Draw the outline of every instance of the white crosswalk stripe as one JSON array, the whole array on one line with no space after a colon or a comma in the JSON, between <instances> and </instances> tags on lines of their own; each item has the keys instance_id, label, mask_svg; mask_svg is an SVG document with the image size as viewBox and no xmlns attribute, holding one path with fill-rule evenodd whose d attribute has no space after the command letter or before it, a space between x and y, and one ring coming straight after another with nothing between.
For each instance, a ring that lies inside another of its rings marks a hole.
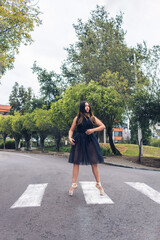
<instances>
[{"instance_id":1,"label":"white crosswalk stripe","mask_svg":"<svg viewBox=\"0 0 160 240\"><path fill-rule=\"evenodd\" d=\"M48 184L46 183L42 184L30 184L25 191L21 196L10 208L14 208L31 207L36 207L41 205L41 202L46 188Z\"/></svg>"},{"instance_id":2,"label":"white crosswalk stripe","mask_svg":"<svg viewBox=\"0 0 160 240\"><path fill-rule=\"evenodd\" d=\"M114 202L110 199L106 193L105 192L103 196L100 195L99 190L95 187L96 183L94 182L80 182L80 183L82 187L83 193L87 204L114 204Z\"/></svg>"},{"instance_id":3,"label":"white crosswalk stripe","mask_svg":"<svg viewBox=\"0 0 160 240\"><path fill-rule=\"evenodd\" d=\"M160 204L160 193L147 185L145 183L135 182L126 182L126 184L127 184L134 188L140 192L144 194L151 199L157 203Z\"/></svg>"}]
</instances>

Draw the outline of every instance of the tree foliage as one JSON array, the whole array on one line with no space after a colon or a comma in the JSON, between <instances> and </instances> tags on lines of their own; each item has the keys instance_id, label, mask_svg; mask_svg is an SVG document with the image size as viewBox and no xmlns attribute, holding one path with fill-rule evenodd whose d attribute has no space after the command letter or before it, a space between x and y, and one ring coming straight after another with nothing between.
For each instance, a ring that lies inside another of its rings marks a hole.
<instances>
[{"instance_id":1,"label":"tree foliage","mask_svg":"<svg viewBox=\"0 0 160 240\"><path fill-rule=\"evenodd\" d=\"M75 84L80 82L84 82L89 83L91 80L98 81L102 74L108 70L113 73L118 73L118 81L122 77L128 80L128 83L131 90L135 84L135 72L134 59L133 54L136 53L137 60L136 63L136 69L138 77L140 83L146 83L146 79L140 67L143 59L142 50L140 53L140 50L135 48L130 48L126 45L125 38L125 33L122 27L123 19L122 14L118 15L114 18L109 18L109 13L105 11L104 7L97 6L96 10L92 11L90 19L85 23L78 19L78 25L73 25L75 29L77 37L76 43L69 46L69 48L66 48L68 54L67 58L62 67L62 71L63 75L70 84Z\"/></svg>"},{"instance_id":2,"label":"tree foliage","mask_svg":"<svg viewBox=\"0 0 160 240\"><path fill-rule=\"evenodd\" d=\"M157 116L159 116L156 106L157 93L152 92L149 88L144 88L146 87L139 89L138 87L136 90L132 95L130 101L130 108L132 111L132 113L131 113L134 118L135 123L136 122L139 122L141 128L143 128L143 127L151 124L156 122L157 120ZM159 103L157 107L159 107L160 106Z\"/></svg>"},{"instance_id":3,"label":"tree foliage","mask_svg":"<svg viewBox=\"0 0 160 240\"><path fill-rule=\"evenodd\" d=\"M14 138L15 140L15 149L18 150L19 146L20 140L22 137L23 122L23 118L22 117L19 113L15 113L15 115L13 116L11 116L11 123L12 127L11 134Z\"/></svg>"},{"instance_id":4,"label":"tree foliage","mask_svg":"<svg viewBox=\"0 0 160 240\"><path fill-rule=\"evenodd\" d=\"M145 42L144 41L143 45L141 44L137 44L137 48L138 52L142 54L144 57L143 62L142 60L141 68L144 73L147 77L150 82L150 84L149 84L152 91L157 91L158 88L159 90L160 84L160 67L159 69L160 63L160 46L158 45L153 46L151 49L147 48L147 46Z\"/></svg>"},{"instance_id":5,"label":"tree foliage","mask_svg":"<svg viewBox=\"0 0 160 240\"><path fill-rule=\"evenodd\" d=\"M33 41L31 37L31 33L34 29L37 24L38 27L41 23L41 21L39 17L40 13L38 6L34 5L33 0L1 0L0 3L0 60L1 72L3 75L7 68L8 69L9 69L13 68L13 64L15 59L15 54L18 53L21 43L27 45L27 44L31 44Z\"/></svg>"},{"instance_id":6,"label":"tree foliage","mask_svg":"<svg viewBox=\"0 0 160 240\"><path fill-rule=\"evenodd\" d=\"M37 66L37 64L35 61L32 68L34 74L35 72L37 75L38 80L40 85L40 90L41 96L43 99L45 104L50 108L50 103L56 101L57 99L63 91L63 88L62 79L60 75L55 73L54 71L47 72L47 70L45 69L40 68L42 67Z\"/></svg>"},{"instance_id":7,"label":"tree foliage","mask_svg":"<svg viewBox=\"0 0 160 240\"><path fill-rule=\"evenodd\" d=\"M130 144L138 144L138 125L134 117L131 117L130 122L131 138L130 142L132 143ZM143 142L144 145L149 145L151 133L149 121L148 122L148 123L144 125L143 126L141 129L142 130Z\"/></svg>"},{"instance_id":8,"label":"tree foliage","mask_svg":"<svg viewBox=\"0 0 160 240\"><path fill-rule=\"evenodd\" d=\"M34 96L31 88L25 89L23 85L19 86L19 85L16 81L13 87L12 91L9 97L9 104L11 105L13 110L18 112L22 114L23 114L27 112L31 112L32 110L32 100L33 96Z\"/></svg>"},{"instance_id":9,"label":"tree foliage","mask_svg":"<svg viewBox=\"0 0 160 240\"><path fill-rule=\"evenodd\" d=\"M118 120L120 123L122 120L122 115L124 111L124 107L123 102L119 94L114 87L105 87L94 81L90 81L90 83L86 85L85 83L78 84L74 86L69 87L63 94L61 99L51 105L52 120L54 124L56 124L63 134L67 133L72 123L73 118L76 116L79 110L79 106L80 102L86 100L93 106L94 114L103 121L107 128L110 137L110 141L111 147L115 154L119 153L118 152L115 147L113 143L112 137L112 133L110 130Z\"/></svg>"},{"instance_id":10,"label":"tree foliage","mask_svg":"<svg viewBox=\"0 0 160 240\"><path fill-rule=\"evenodd\" d=\"M11 117L9 116L0 116L0 132L2 135L4 143L4 150L5 148L5 144L7 136L8 136L10 135L12 130L10 129L12 129L11 126Z\"/></svg>"},{"instance_id":11,"label":"tree foliage","mask_svg":"<svg viewBox=\"0 0 160 240\"><path fill-rule=\"evenodd\" d=\"M26 145L26 150L28 151L30 148L30 142L32 135L32 133L36 132L36 127L35 122L33 117L33 113L28 113L22 116L21 117L23 121L22 136L24 137Z\"/></svg>"},{"instance_id":12,"label":"tree foliage","mask_svg":"<svg viewBox=\"0 0 160 240\"><path fill-rule=\"evenodd\" d=\"M41 150L43 153L44 149L44 141L48 134L51 133L52 125L51 118L48 110L39 109L35 109L33 113L31 114L33 114L33 118L35 123L35 131L39 134L40 138L40 144Z\"/></svg>"},{"instance_id":13,"label":"tree foliage","mask_svg":"<svg viewBox=\"0 0 160 240\"><path fill-rule=\"evenodd\" d=\"M149 141L149 136L151 135L151 131L149 129L150 126L156 124L160 119L160 112L159 114L160 108L160 99L159 90L157 91L151 91L153 90L152 86L147 88L143 87L144 88L137 88L133 95L131 96L129 106L130 106L131 114L131 127L132 133L131 131L132 136L132 140L135 141L136 132L132 132L136 130L137 130L137 125L138 123L142 131L142 138L140 143L139 144L139 162L140 160L140 154L142 141L147 144Z\"/></svg>"}]
</instances>

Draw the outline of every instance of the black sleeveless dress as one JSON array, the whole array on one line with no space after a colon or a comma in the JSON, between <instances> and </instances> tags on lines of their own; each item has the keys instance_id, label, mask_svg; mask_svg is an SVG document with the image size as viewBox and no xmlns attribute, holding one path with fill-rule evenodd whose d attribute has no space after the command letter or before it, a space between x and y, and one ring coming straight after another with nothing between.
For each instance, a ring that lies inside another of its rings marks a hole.
<instances>
[{"instance_id":1,"label":"black sleeveless dress","mask_svg":"<svg viewBox=\"0 0 160 240\"><path fill-rule=\"evenodd\" d=\"M68 162L73 164L90 165L100 163L104 163L104 161L102 153L98 142L96 137L93 133L89 135L88 135L84 132L88 129L94 128L93 127L93 125L88 116L86 120L85 117L82 122L78 125L77 126L77 132L74 138L73 136L74 141L75 139L75 145L72 145L70 154ZM78 124L78 119L80 118L77 118L77 122Z\"/></svg>"}]
</instances>

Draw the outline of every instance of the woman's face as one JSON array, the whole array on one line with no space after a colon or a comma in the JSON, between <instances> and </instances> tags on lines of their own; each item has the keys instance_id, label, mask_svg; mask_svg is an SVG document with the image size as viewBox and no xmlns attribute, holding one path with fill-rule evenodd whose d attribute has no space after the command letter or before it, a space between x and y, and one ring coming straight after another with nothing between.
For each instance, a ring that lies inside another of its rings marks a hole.
<instances>
[{"instance_id":1,"label":"woman's face","mask_svg":"<svg viewBox=\"0 0 160 240\"><path fill-rule=\"evenodd\" d=\"M90 107L87 101L85 104L85 110L88 114L89 113Z\"/></svg>"}]
</instances>

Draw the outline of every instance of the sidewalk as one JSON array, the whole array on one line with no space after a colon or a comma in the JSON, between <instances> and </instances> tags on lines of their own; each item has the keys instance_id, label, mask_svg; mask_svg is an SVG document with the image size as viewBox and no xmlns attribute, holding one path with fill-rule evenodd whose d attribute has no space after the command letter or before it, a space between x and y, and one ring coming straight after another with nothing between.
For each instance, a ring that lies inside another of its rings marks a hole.
<instances>
[{"instance_id":1,"label":"sidewalk","mask_svg":"<svg viewBox=\"0 0 160 240\"><path fill-rule=\"evenodd\" d=\"M127 160L123 158L116 156L117 157L112 156L114 157L110 156L112 157L104 157L105 164L115 166L129 168L144 170L148 170L159 171L160 173L160 168L149 167L144 165L140 164L130 161Z\"/></svg>"},{"instance_id":2,"label":"sidewalk","mask_svg":"<svg viewBox=\"0 0 160 240\"><path fill-rule=\"evenodd\" d=\"M122 157L116 156L112 156L108 157L104 157L104 164L114 166L128 168L144 170L146 170L159 171L160 173L160 168L156 168L147 166L140 164L127 160ZM56 155L68 158L69 157L69 153L61 153L53 152L49 152L49 154L54 155Z\"/></svg>"},{"instance_id":3,"label":"sidewalk","mask_svg":"<svg viewBox=\"0 0 160 240\"><path fill-rule=\"evenodd\" d=\"M120 167L136 169L145 170L159 171L160 173L160 168L149 167L144 165L140 164L127 160L122 157L116 156L111 156L109 157L104 157L104 164ZM49 154L54 155L56 155L68 158L69 157L69 153L61 153L53 152L49 152Z\"/></svg>"}]
</instances>

